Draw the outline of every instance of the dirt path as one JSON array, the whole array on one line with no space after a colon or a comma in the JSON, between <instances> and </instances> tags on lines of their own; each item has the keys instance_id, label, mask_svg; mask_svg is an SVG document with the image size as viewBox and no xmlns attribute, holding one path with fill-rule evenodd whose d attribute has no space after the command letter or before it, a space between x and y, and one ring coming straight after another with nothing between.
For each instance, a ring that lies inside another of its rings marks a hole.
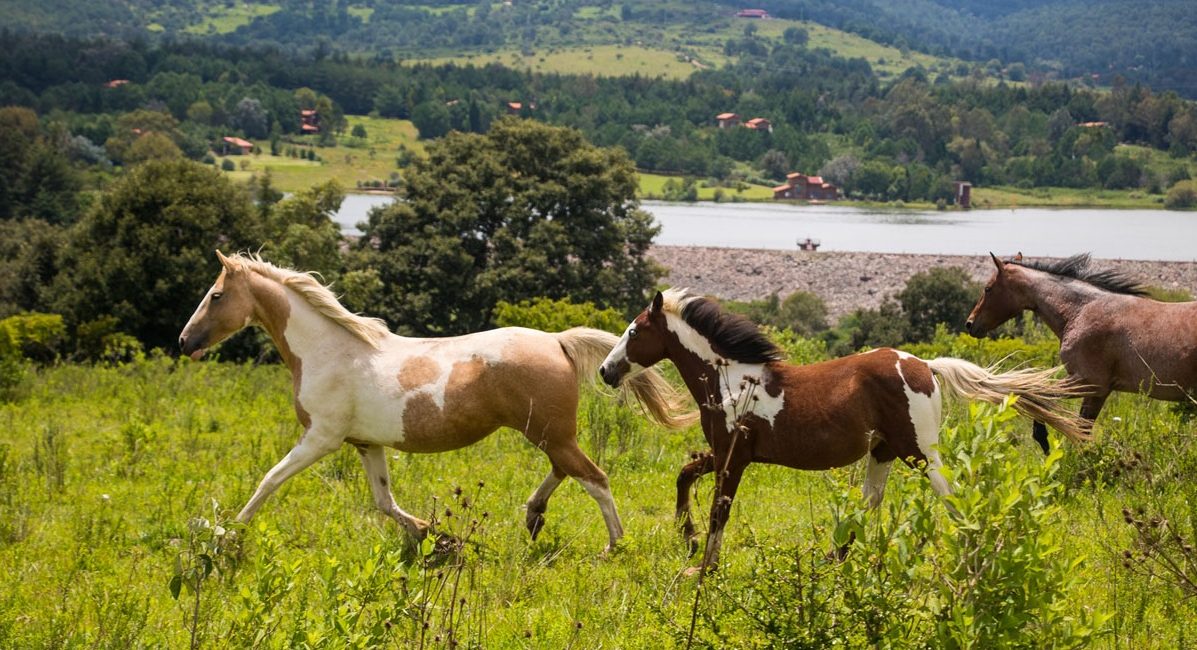
<instances>
[{"instance_id":1,"label":"dirt path","mask_svg":"<svg viewBox=\"0 0 1197 650\"><path fill-rule=\"evenodd\" d=\"M898 293L911 275L934 266L957 266L965 269L980 282L990 277L993 267L988 257L975 257L873 253L827 252L806 253L797 251L663 246L654 246L649 254L670 271L662 281L674 286L684 286L726 299L742 300L761 299L777 291L782 298L796 290L810 291L824 298L832 321L858 307L877 307L886 297ZM1197 293L1197 262L1155 262L1124 260L1094 260L1095 267L1120 270L1147 284Z\"/></svg>"}]
</instances>

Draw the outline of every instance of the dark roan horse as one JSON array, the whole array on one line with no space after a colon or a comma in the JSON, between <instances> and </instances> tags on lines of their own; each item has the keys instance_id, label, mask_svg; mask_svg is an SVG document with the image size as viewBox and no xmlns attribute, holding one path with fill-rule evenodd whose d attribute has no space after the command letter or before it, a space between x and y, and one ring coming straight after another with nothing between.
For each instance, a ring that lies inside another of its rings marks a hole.
<instances>
[{"instance_id":1,"label":"dark roan horse","mask_svg":"<svg viewBox=\"0 0 1197 650\"><path fill-rule=\"evenodd\" d=\"M1144 393L1156 399L1176 401L1189 399L1197 388L1197 302L1167 303L1148 298L1145 287L1123 274L1093 269L1088 253L1053 262L1023 262L1020 257L1004 262L991 254L996 269L966 322L966 329L978 338L1028 309L1041 318L1060 340L1060 359L1072 378L1092 387L1092 394L1083 398L1080 415L1089 431L1112 391ZM1046 426L1036 421L1034 437L1046 454L1048 447Z\"/></svg>"},{"instance_id":2,"label":"dark roan horse","mask_svg":"<svg viewBox=\"0 0 1197 650\"><path fill-rule=\"evenodd\" d=\"M702 430L713 451L685 466L678 479L677 514L692 550L697 545L689 511L689 491L696 478L716 471L716 497L713 501L703 568L716 562L731 504L745 469L752 462L778 464L798 469L817 470L846 466L867 455L868 465L863 492L871 508L880 502L888 473L894 459L925 464L932 487L942 496L950 492L936 447L942 420L942 390L967 398L999 403L1008 395L1017 395L1015 409L1081 438L1080 421L1056 401L1077 394L1073 386L1052 378L1054 371L1022 370L999 374L959 359L943 358L925 361L899 350L884 348L835 360L800 366L783 361L783 352L750 320L723 310L716 302L681 289L658 293L649 308L637 316L599 368L604 381L613 387L664 359L672 360L701 411Z\"/></svg>"}]
</instances>

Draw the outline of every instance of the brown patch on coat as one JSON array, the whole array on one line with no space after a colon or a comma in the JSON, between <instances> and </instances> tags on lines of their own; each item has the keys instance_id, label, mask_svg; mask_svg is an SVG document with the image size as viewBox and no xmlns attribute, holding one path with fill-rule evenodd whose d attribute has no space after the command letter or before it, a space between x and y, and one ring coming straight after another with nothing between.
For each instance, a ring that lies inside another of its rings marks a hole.
<instances>
[{"instance_id":1,"label":"brown patch on coat","mask_svg":"<svg viewBox=\"0 0 1197 650\"><path fill-rule=\"evenodd\" d=\"M397 447L403 450L424 453L456 449L475 443L502 425L522 431L534 445L545 447L572 441L576 433L577 381L572 365L564 355L546 355L538 351L498 363L489 363L480 357L454 362L445 387L443 410L430 393L421 391L408 396L403 415L404 440Z\"/></svg>"},{"instance_id":2,"label":"brown patch on coat","mask_svg":"<svg viewBox=\"0 0 1197 650\"><path fill-rule=\"evenodd\" d=\"M907 386L913 391L931 397L935 388L935 383L930 369L926 362L915 357L904 356L897 362Z\"/></svg>"},{"instance_id":3,"label":"brown patch on coat","mask_svg":"<svg viewBox=\"0 0 1197 650\"><path fill-rule=\"evenodd\" d=\"M441 367L437 362L428 357L420 356L405 361L398 375L398 380L402 389L406 391L412 391L431 383L435 381L441 374Z\"/></svg>"}]
</instances>

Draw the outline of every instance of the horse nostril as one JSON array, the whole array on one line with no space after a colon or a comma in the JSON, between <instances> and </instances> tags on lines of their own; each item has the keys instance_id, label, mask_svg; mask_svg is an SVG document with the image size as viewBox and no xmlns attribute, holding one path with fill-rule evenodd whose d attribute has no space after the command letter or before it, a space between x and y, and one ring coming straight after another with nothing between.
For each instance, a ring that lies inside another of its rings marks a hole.
<instances>
[{"instance_id":1,"label":"horse nostril","mask_svg":"<svg viewBox=\"0 0 1197 650\"><path fill-rule=\"evenodd\" d=\"M186 337L184 336L180 336L178 341L180 350L184 350L186 343Z\"/></svg>"},{"instance_id":2,"label":"horse nostril","mask_svg":"<svg viewBox=\"0 0 1197 650\"><path fill-rule=\"evenodd\" d=\"M971 330L973 326L973 322L972 320L968 320L967 322L966 320L965 326L966 330L971 331Z\"/></svg>"}]
</instances>

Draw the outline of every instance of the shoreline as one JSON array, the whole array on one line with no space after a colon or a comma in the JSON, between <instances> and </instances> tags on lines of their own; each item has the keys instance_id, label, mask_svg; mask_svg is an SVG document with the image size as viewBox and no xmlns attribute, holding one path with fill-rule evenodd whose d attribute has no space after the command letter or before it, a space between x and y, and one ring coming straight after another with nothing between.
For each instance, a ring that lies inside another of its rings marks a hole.
<instances>
[{"instance_id":1,"label":"shoreline","mask_svg":"<svg viewBox=\"0 0 1197 650\"><path fill-rule=\"evenodd\" d=\"M936 266L956 266L964 269L974 280L984 283L993 273L993 262L986 256L851 252L806 252L795 250L750 249L653 245L647 255L668 270L661 282L674 286L682 286L723 299L743 301L764 299L776 291L782 299L798 290L813 292L825 301L831 323L858 308L876 308L887 298L900 292L910 276ZM1120 271L1148 285L1197 294L1197 262L1150 261L1094 258L1095 268Z\"/></svg>"}]
</instances>

